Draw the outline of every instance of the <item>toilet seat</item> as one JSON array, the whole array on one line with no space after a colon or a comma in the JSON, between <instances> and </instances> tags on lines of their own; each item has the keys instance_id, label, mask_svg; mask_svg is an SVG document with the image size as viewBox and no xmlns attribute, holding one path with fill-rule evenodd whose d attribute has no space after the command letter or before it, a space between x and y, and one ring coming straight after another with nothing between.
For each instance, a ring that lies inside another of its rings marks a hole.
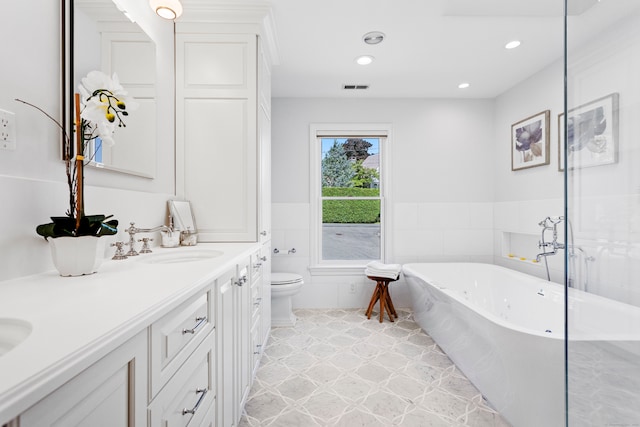
<instances>
[{"instance_id":1,"label":"toilet seat","mask_svg":"<svg viewBox=\"0 0 640 427\"><path fill-rule=\"evenodd\" d=\"M287 273L273 272L271 275L271 285L277 286L282 285L286 285L302 283L303 279L301 275L293 273Z\"/></svg>"}]
</instances>

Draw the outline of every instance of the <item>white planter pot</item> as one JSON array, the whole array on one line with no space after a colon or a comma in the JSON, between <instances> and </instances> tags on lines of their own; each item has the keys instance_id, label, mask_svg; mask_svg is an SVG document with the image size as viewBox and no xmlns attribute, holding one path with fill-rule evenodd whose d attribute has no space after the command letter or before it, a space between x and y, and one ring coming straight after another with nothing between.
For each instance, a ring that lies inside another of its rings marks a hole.
<instances>
[{"instance_id":1,"label":"white planter pot","mask_svg":"<svg viewBox=\"0 0 640 427\"><path fill-rule=\"evenodd\" d=\"M81 236L79 237L61 237L48 239L51 249L53 263L61 276L78 276L96 273L104 258L105 249L108 239L104 237L88 236Z\"/></svg>"}]
</instances>

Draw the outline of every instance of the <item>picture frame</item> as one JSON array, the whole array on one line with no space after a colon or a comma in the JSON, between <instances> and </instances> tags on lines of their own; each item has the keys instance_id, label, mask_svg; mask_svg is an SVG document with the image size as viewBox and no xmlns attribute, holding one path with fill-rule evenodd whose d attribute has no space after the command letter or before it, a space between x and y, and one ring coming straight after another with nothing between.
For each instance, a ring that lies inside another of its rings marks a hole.
<instances>
[{"instance_id":1,"label":"picture frame","mask_svg":"<svg viewBox=\"0 0 640 427\"><path fill-rule=\"evenodd\" d=\"M565 157L566 154L568 169L583 168L617 163L618 159L619 104L619 93L613 93L579 106L568 111L567 132L569 143L565 143L565 120L564 113L558 114L558 171L564 171Z\"/></svg>"},{"instance_id":2,"label":"picture frame","mask_svg":"<svg viewBox=\"0 0 640 427\"><path fill-rule=\"evenodd\" d=\"M546 110L511 125L511 149L512 171L520 170L550 164L550 110Z\"/></svg>"}]
</instances>

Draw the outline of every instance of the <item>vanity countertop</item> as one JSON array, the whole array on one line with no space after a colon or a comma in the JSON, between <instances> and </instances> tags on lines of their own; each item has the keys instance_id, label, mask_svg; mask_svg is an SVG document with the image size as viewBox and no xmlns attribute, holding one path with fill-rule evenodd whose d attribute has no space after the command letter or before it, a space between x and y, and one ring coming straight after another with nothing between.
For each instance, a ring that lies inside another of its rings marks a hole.
<instances>
[{"instance_id":1,"label":"vanity countertop","mask_svg":"<svg viewBox=\"0 0 640 427\"><path fill-rule=\"evenodd\" d=\"M210 283L216 277L259 248L258 243L201 243L196 246L171 249L153 248L154 253L118 261L106 260L96 274L78 277L60 277L56 271L0 282L0 319L19 319L31 323L32 331L25 340L0 357L0 425L10 420L145 328L173 307ZM160 254L184 256L189 252L199 252L205 250L215 250L223 252L221 256L192 262L151 264L144 258Z\"/></svg>"}]
</instances>

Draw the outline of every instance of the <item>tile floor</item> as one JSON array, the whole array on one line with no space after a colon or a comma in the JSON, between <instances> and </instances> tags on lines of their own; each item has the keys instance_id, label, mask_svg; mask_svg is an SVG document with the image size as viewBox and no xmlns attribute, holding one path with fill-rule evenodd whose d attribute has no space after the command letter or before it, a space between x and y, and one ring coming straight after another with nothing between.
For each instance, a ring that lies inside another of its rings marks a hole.
<instances>
[{"instance_id":1,"label":"tile floor","mask_svg":"<svg viewBox=\"0 0 640 427\"><path fill-rule=\"evenodd\" d=\"M437 427L441 426L470 427L509 427L508 423L488 405L481 394L465 377L435 343L412 319L411 311L398 309L399 318L392 324L387 317L381 325L374 310L371 320L367 320L364 309L335 310L297 310L298 321L295 327L274 328L272 332L239 427L311 427L315 426L368 427L406 426Z\"/></svg>"}]
</instances>

